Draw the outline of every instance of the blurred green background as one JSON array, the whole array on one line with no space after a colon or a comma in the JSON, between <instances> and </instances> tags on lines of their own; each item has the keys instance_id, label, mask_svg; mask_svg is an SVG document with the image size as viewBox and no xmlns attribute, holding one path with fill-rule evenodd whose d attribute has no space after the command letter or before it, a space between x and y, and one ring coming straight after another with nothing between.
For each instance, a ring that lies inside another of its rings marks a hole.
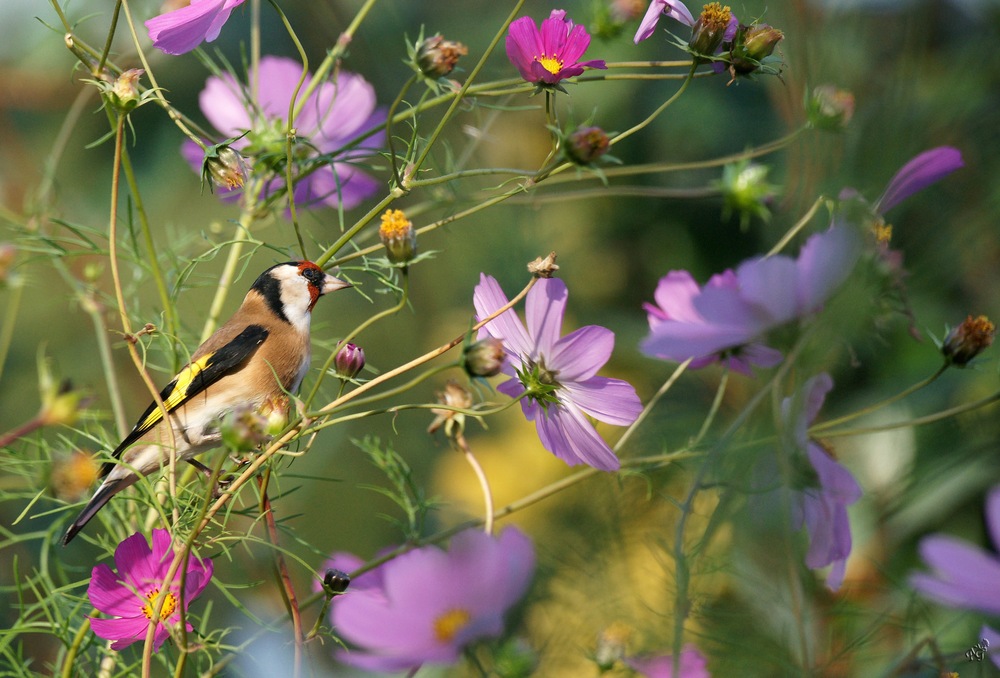
<instances>
[{"instance_id":1,"label":"blurred green background","mask_svg":"<svg viewBox=\"0 0 1000 678\"><path fill-rule=\"evenodd\" d=\"M601 186L591 177L532 193L436 231L419 244L439 254L412 269L412 308L359 336L373 371L385 371L462 333L470 324L472 290L481 271L494 275L510 294L524 283L526 262L554 249L571 294L565 330L595 322L614 329L618 344L607 374L629 379L645 401L673 369L637 353L647 325L641 307L668 269L687 268L699 280L769 248L821 194L833 197L849 185L874 201L898 167L922 150L945 144L960 148L967 167L893 210L894 246L904 252L909 300L923 341L913 340L903 314L852 318L872 305L860 286L821 336L834 359L814 361L837 381L823 413L833 417L899 391L936 370L940 360L931 338L973 313L999 318L1000 206L1000 4L993 2L746 2L732 8L744 21L756 16L785 31L783 76L726 84L726 76L696 81L676 105L644 131L613 149L626 164L694 161L729 154L778 138L801 124L804 92L824 83L854 92L857 112L843 134L807 132L784 151L764 159L782 190L769 223L724 219L719 197L690 200L619 196L547 198L557 192ZM108 130L93 89L81 83L48 2L7 0L0 7L0 240L18 246L14 272L25 284L0 384L0 432L31 418L38 409L37 356L50 356L58 373L94 395L91 430L113 430L91 322L71 288L36 248L38 231L67 235L52 222L39 223L37 194L67 111L82 90L91 92L52 177L53 211L43 216L106 230L110 183L110 144L86 148ZM858 655L880 667L932 630L951 629L941 642L949 652L976 641L968 616L927 617L928 627L874 621L906 608L905 574L915 565L914 540L927 531L945 530L983 541L982 493L1000 478L994 409L892 436L853 439L837 449L867 492L853 512L855 545L846 598L825 600L852 619L851 633L891 626ZM648 502L644 480L600 479L516 516L535 539L543 568L533 594L545 603L524 618L533 644L550 652L540 675L583 675L596 633L619 617L643 629L636 644L653 653L670 650L671 567L656 551L672 537L670 502ZM416 479L444 501L432 524L450 524L480 510L474 477L444 440L424 435L429 417L412 411L395 418L374 418L325 430L307 456L294 462L282 481L279 511L300 540L290 547L319 568L321 551L348 550L367 557L401 536L379 513L394 514L392 504L362 484L384 482L349 439L371 433L392 444L412 466ZM147 105L132 116L131 153L168 277L175 282L180 266L231 237L237 210L205 191L178 152L182 137L159 108ZM466 72L480 56L513 3L384 1L363 23L342 66L371 80L386 107L408 77L404 36L438 32L469 45ZM455 154L479 138L476 165L535 168L548 150L540 97L518 96L505 103L531 109L501 113L479 106L459 113L445 140ZM539 445L531 426L514 410L482 430L470 423L470 442L495 480L501 505L568 472ZM708 568L724 580L697 613L718 668L738 666L740 652L769 653L765 630L733 635L755 613L738 581L749 572L726 548L755 552L730 534ZM572 85L560 100L562 118L621 131L643 118L676 89L673 82L618 81ZM675 448L694 433L714 394L719 373L711 369L687 375L623 454ZM891 413L903 420L973 400L997 389L997 361L990 355L975 368L947 376ZM361 3L335 0L282 4L314 64L332 46ZM313 323L315 365L346 331L391 301L377 294L374 304L349 291L320 302ZM194 350L226 250L194 268L177 296L185 344ZM195 56L167 57L150 51L157 78L174 104L200 121L197 97L208 73ZM683 58L661 31L636 47L633 20L617 38L594 38L587 58L627 61ZM718 178L719 170L613 179L610 187L699 188ZM83 0L66 5L82 37L97 46L103 41L109 3ZM161 308L150 279L126 280L133 324L160 323ZM114 360L133 420L149 397L117 338ZM209 49L238 63L249 25L248 12L238 10ZM65 259L77 276L94 266L109 325L117 325L106 262L90 256ZM295 56L294 47L269 7L263 7L263 53ZM301 213L304 230L325 246L340 233L335 211ZM284 257L263 249L250 259L226 306L229 314L259 271ZM256 236L290 252L296 240L281 216L254 230ZM54 554L85 575L92 563L93 547L78 543ZM684 475L667 473L650 481L654 499L685 492ZM7 583L13 557L39 562L29 542L0 555L0 582ZM737 411L755 382L736 377L721 416ZM401 208L491 185L484 182L408 197ZM513 77L501 44L485 68L485 80ZM597 0L558 4L580 23L590 24ZM45 430L47 445L94 449L94 442ZM25 509L27 499L0 504L0 523L7 526ZM278 614L280 603L263 585L252 607ZM127 68L138 64L120 30L116 61ZM261 550L250 577L269 581L270 557ZM413 219L418 227L454 209L444 202ZM554 5L529 0L523 13L540 21ZM444 376L400 402L428 402ZM16 533L45 528L52 515L7 527ZM862 675L854 657L825 675ZM154 2L134 2L133 11L143 19L159 12ZM0 317L7 324L11 289L0 287ZM57 649L39 639L38 657L49 660ZM744 675L782 675L778 660L771 668ZM294 574L304 589L311 573L298 566ZM421 125L426 134L441 112L433 111ZM151 362L165 365L154 341ZM368 206L345 215L348 224Z\"/></svg>"}]
</instances>

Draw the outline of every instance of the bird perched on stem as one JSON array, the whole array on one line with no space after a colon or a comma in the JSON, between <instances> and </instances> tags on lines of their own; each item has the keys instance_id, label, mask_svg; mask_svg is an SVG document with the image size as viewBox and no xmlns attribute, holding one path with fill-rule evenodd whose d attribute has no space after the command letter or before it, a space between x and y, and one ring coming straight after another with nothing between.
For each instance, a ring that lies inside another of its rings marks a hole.
<instances>
[{"instance_id":1,"label":"bird perched on stem","mask_svg":"<svg viewBox=\"0 0 1000 678\"><path fill-rule=\"evenodd\" d=\"M221 418L239 408L262 409L281 401L299 388L310 363L310 314L319 297L351 285L327 273L310 261L279 263L264 271L253 284L236 313L196 350L190 361L159 394L164 406L154 402L147 408L129 434L111 454L117 461L104 463L100 475L104 480L86 506L67 531L62 541L66 546L115 494L135 483L141 475L148 475L169 464L171 445L178 460L185 460L202 468L193 457L219 444Z\"/></svg>"}]
</instances>

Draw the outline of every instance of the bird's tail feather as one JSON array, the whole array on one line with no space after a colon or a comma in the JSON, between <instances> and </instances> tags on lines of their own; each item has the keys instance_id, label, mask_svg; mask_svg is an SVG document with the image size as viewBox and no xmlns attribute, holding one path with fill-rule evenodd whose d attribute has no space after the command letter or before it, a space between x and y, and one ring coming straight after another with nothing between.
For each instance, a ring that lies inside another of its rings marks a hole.
<instances>
[{"instance_id":1,"label":"bird's tail feather","mask_svg":"<svg viewBox=\"0 0 1000 678\"><path fill-rule=\"evenodd\" d=\"M115 494L131 485L137 480L137 476L131 475L115 479L107 479L98 489L92 498L66 532L62 540L63 547L67 545Z\"/></svg>"}]
</instances>

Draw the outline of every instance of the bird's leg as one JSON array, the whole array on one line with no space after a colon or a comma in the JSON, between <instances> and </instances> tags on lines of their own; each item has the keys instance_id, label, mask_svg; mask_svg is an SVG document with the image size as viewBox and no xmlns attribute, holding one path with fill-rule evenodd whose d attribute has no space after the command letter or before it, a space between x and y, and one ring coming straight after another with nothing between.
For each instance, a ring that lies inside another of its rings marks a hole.
<instances>
[{"instance_id":1,"label":"bird's leg","mask_svg":"<svg viewBox=\"0 0 1000 678\"><path fill-rule=\"evenodd\" d=\"M212 493L214 499L221 496L222 492L227 486L233 482L234 478L231 474L226 474L219 477ZM185 460L200 472L205 475L207 479L211 482L214 471L194 458L189 458Z\"/></svg>"}]
</instances>

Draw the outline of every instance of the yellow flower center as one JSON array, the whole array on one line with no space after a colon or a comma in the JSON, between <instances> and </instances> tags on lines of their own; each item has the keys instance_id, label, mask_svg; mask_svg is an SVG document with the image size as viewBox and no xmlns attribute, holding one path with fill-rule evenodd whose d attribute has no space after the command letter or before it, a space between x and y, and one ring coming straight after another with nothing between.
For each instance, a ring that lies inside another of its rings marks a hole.
<instances>
[{"instance_id":1,"label":"yellow flower center","mask_svg":"<svg viewBox=\"0 0 1000 678\"><path fill-rule=\"evenodd\" d=\"M536 57L536 61L542 65L546 70L553 74L557 74L563 67L564 62L558 58L542 56Z\"/></svg>"},{"instance_id":2,"label":"yellow flower center","mask_svg":"<svg viewBox=\"0 0 1000 678\"><path fill-rule=\"evenodd\" d=\"M892 225L879 221L873 227L876 242L880 244L887 244L891 241L893 229Z\"/></svg>"},{"instance_id":3,"label":"yellow flower center","mask_svg":"<svg viewBox=\"0 0 1000 678\"><path fill-rule=\"evenodd\" d=\"M471 619L471 614L465 609L456 608L445 612L434 621L434 630L435 636L440 642L445 643L451 642L460 631L468 624Z\"/></svg>"},{"instance_id":4,"label":"yellow flower center","mask_svg":"<svg viewBox=\"0 0 1000 678\"><path fill-rule=\"evenodd\" d=\"M178 598L171 592L167 592L164 597L160 615L161 620L168 619L178 607ZM150 620L152 620L157 598L160 593L159 589L155 588L145 595L148 602L142 607L143 614Z\"/></svg>"},{"instance_id":5,"label":"yellow flower center","mask_svg":"<svg viewBox=\"0 0 1000 678\"><path fill-rule=\"evenodd\" d=\"M714 2L704 5L700 19L703 25L717 27L725 28L728 24L731 18L731 10L729 6L723 6L717 2Z\"/></svg>"},{"instance_id":6,"label":"yellow flower center","mask_svg":"<svg viewBox=\"0 0 1000 678\"><path fill-rule=\"evenodd\" d=\"M409 221L402 210L388 210L381 216L381 225L379 230L379 234L382 239L401 238L405 236L412 228L412 222Z\"/></svg>"}]
</instances>

